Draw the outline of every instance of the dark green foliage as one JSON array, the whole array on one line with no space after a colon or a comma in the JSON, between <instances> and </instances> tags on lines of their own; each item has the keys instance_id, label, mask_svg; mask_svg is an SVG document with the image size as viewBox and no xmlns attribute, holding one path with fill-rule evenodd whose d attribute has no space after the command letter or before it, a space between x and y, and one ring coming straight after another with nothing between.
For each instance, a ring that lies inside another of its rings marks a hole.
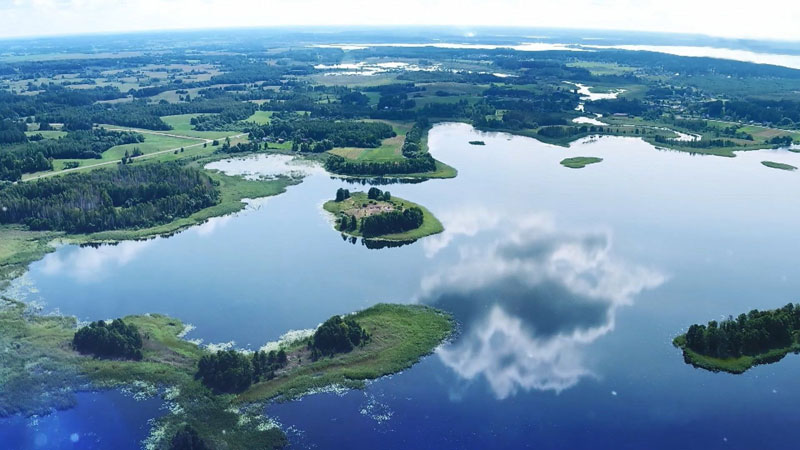
<instances>
[{"instance_id":1,"label":"dark green foliage","mask_svg":"<svg viewBox=\"0 0 800 450\"><path fill-rule=\"evenodd\" d=\"M368 192L368 199L382 201L391 201L391 195L389 191L384 192L379 189L375 187L371 187Z\"/></svg>"},{"instance_id":2,"label":"dark green foliage","mask_svg":"<svg viewBox=\"0 0 800 450\"><path fill-rule=\"evenodd\" d=\"M346 214L342 214L339 218L339 231L353 231L357 230L358 226L358 222L357 218L351 215Z\"/></svg>"},{"instance_id":3,"label":"dark green foliage","mask_svg":"<svg viewBox=\"0 0 800 450\"><path fill-rule=\"evenodd\" d=\"M656 143L670 144L681 147L698 148L730 148L739 146L734 142L727 139L707 139L701 140L681 141L665 137L661 135L656 135L654 139Z\"/></svg>"},{"instance_id":4,"label":"dark green foliage","mask_svg":"<svg viewBox=\"0 0 800 450\"><path fill-rule=\"evenodd\" d=\"M364 217L361 222L361 232L364 237L374 237L389 234L400 233L418 228L422 225L424 216L422 210L417 207L413 207L400 211L393 211Z\"/></svg>"},{"instance_id":5,"label":"dark green foliage","mask_svg":"<svg viewBox=\"0 0 800 450\"><path fill-rule=\"evenodd\" d=\"M57 139L43 139L0 152L0 180L18 181L23 173L52 170L51 158L75 158L79 159L100 158L103 152L117 145L142 142L145 138L139 133L108 131L102 128L86 131L71 131L64 137Z\"/></svg>"},{"instance_id":6,"label":"dark green foliage","mask_svg":"<svg viewBox=\"0 0 800 450\"><path fill-rule=\"evenodd\" d=\"M253 354L251 361L253 369L254 382L271 379L274 378L276 371L286 366L288 362L288 357L284 349L281 349L277 351L273 350L268 352L262 351L258 351Z\"/></svg>"},{"instance_id":7,"label":"dark green foliage","mask_svg":"<svg viewBox=\"0 0 800 450\"><path fill-rule=\"evenodd\" d=\"M349 317L342 319L342 317L337 315L332 317L322 324L315 332L309 345L315 358L322 356L329 356L338 353L345 353L366 342L369 338L367 332L353 319Z\"/></svg>"},{"instance_id":8,"label":"dark green foliage","mask_svg":"<svg viewBox=\"0 0 800 450\"><path fill-rule=\"evenodd\" d=\"M350 198L351 195L349 190L347 189L339 188L336 193L335 202L340 202L348 198Z\"/></svg>"},{"instance_id":9,"label":"dark green foliage","mask_svg":"<svg viewBox=\"0 0 800 450\"><path fill-rule=\"evenodd\" d=\"M797 340L797 333L800 329L800 305L788 304L784 307L776 310L763 311L753 310L746 314L741 314L736 318L731 317L721 322L711 321L706 325L695 324L690 326L686 334L686 347L697 353L718 358L734 358L744 355L752 356L775 349L779 349L788 347Z\"/></svg>"},{"instance_id":10,"label":"dark green foliage","mask_svg":"<svg viewBox=\"0 0 800 450\"><path fill-rule=\"evenodd\" d=\"M198 363L198 370L195 376L197 379L201 380L203 384L217 392L234 393L241 392L247 389L252 383L254 376L253 366L250 359L244 354L234 350L227 350L203 356Z\"/></svg>"},{"instance_id":11,"label":"dark green foliage","mask_svg":"<svg viewBox=\"0 0 800 450\"><path fill-rule=\"evenodd\" d=\"M436 170L436 164L434 159L426 153L418 157L405 159L397 161L352 161L336 155L331 155L325 162L324 166L329 172L346 175L373 175L377 176L386 175L411 174L418 173L432 172Z\"/></svg>"},{"instance_id":12,"label":"dark green foliage","mask_svg":"<svg viewBox=\"0 0 800 450\"><path fill-rule=\"evenodd\" d=\"M6 144L26 142L27 138L25 134L26 126L24 123L7 120L2 120L0 123L0 144Z\"/></svg>"},{"instance_id":13,"label":"dark green foliage","mask_svg":"<svg viewBox=\"0 0 800 450\"><path fill-rule=\"evenodd\" d=\"M194 428L187 424L183 428L179 429L173 437L170 444L169 450L211 450L207 443L200 437Z\"/></svg>"},{"instance_id":14,"label":"dark green foliage","mask_svg":"<svg viewBox=\"0 0 800 450\"><path fill-rule=\"evenodd\" d=\"M102 321L93 322L89 325L78 330L74 335L72 344L74 349L85 354L92 354L99 357L108 358L122 358L138 360L142 358L142 338L136 326L124 323L123 319L115 319L110 325Z\"/></svg>"},{"instance_id":15,"label":"dark green foliage","mask_svg":"<svg viewBox=\"0 0 800 450\"><path fill-rule=\"evenodd\" d=\"M382 140L396 135L391 126L380 122L342 121L336 121L309 119L298 119L294 120L273 120L271 123L250 129L251 138L256 139L267 137L288 139L309 144L306 149L301 148L301 151L311 151L320 152L328 150L334 147L350 147L373 148L380 146ZM329 141L329 145L313 145L315 143Z\"/></svg>"},{"instance_id":16,"label":"dark green foliage","mask_svg":"<svg viewBox=\"0 0 800 450\"><path fill-rule=\"evenodd\" d=\"M218 202L220 194L211 179L200 169L180 166L176 162L136 166L123 166L110 170L98 170L86 173L77 173L14 185L0 191L0 223L15 223L24 224L35 230L57 230L75 233L131 228L142 228L168 223L180 217L184 217Z\"/></svg>"}]
</instances>

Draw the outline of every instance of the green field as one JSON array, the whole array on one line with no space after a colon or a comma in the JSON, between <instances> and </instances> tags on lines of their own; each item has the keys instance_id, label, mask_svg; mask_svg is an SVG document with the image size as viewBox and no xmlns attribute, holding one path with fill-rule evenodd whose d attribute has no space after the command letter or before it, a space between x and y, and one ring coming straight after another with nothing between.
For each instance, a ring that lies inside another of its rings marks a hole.
<instances>
[{"instance_id":1,"label":"green field","mask_svg":"<svg viewBox=\"0 0 800 450\"><path fill-rule=\"evenodd\" d=\"M329 151L329 153L344 157L349 159L369 161L387 161L403 159L402 150L406 133L411 129L411 124L402 122L386 121L381 121L392 126L396 136L391 138L383 139L380 146L376 148L360 148L352 147L336 148Z\"/></svg>"},{"instance_id":2,"label":"green field","mask_svg":"<svg viewBox=\"0 0 800 450\"><path fill-rule=\"evenodd\" d=\"M160 119L172 127L172 130L165 132L167 133L181 135L191 137L209 139L217 139L232 135L239 134L239 132L233 131L200 131L194 130L190 122L191 119L200 115L201 114L185 114L181 115L163 116Z\"/></svg>"},{"instance_id":3,"label":"green field","mask_svg":"<svg viewBox=\"0 0 800 450\"><path fill-rule=\"evenodd\" d=\"M258 110L244 121L253 122L261 125L270 123L274 111L262 111Z\"/></svg>"},{"instance_id":4,"label":"green field","mask_svg":"<svg viewBox=\"0 0 800 450\"><path fill-rule=\"evenodd\" d=\"M391 205L394 209L399 210L414 207L420 208L423 212L423 223L419 228L401 233L391 234L372 237L369 239L393 241L408 241L417 239L442 232L444 228L437 218L425 208L412 202L393 196L389 202L371 200L367 198L367 194L361 192L351 193L351 197L341 202L329 201L322 205L324 209L337 217L344 212L348 212L348 214L361 218L366 207L377 205ZM362 236L359 230L345 232L345 234L356 236Z\"/></svg>"}]
</instances>

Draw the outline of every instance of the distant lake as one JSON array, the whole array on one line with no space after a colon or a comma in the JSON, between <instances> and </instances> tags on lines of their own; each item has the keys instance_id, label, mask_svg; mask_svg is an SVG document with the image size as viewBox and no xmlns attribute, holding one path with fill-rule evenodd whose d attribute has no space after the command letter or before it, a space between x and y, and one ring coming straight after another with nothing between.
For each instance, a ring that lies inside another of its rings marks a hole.
<instances>
[{"instance_id":1,"label":"distant lake","mask_svg":"<svg viewBox=\"0 0 800 450\"><path fill-rule=\"evenodd\" d=\"M392 194L425 205L442 221L447 231L402 247L376 250L344 241L320 206L340 188L367 189L307 168L308 177L282 195L253 203L241 214L215 219L172 237L98 247L63 246L37 263L11 287L15 294L44 304L44 309L92 320L146 312L168 313L197 327L187 337L209 343L233 341L238 348L256 348L292 329L312 328L333 314L349 312L380 302L423 302L452 312L462 325L458 337L408 371L370 383L366 390L312 395L299 401L268 406L266 411L286 428L295 448L405 449L520 448L797 448L800 357L791 354L777 364L757 367L743 375L713 374L687 366L670 341L690 324L795 302L800 288L800 242L795 235L800 225L800 174L762 167L763 159L800 166L800 155L784 150L753 151L726 158L659 150L637 138L584 138L566 149L502 133L482 133L465 124L439 124L429 133L432 155L459 170L458 178L385 186ZM272 176L283 167L297 169L286 157L261 156L215 164L216 168L256 176L259 169ZM120 421L87 418L85 424L102 440L120 432ZM561 159L595 155L604 161L578 170L561 167ZM0 435L42 429L49 425L0 421ZM143 426L140 414L125 422L132 435ZM50 420L76 415L74 410L54 414ZM71 448L92 448L81 441Z\"/></svg>"}]
</instances>

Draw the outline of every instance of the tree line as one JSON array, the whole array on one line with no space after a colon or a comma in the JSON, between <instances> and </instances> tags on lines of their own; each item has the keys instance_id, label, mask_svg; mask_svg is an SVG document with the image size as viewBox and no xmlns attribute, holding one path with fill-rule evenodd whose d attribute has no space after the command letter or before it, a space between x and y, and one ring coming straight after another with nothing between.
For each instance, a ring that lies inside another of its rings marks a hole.
<instances>
[{"instance_id":1,"label":"tree line","mask_svg":"<svg viewBox=\"0 0 800 450\"><path fill-rule=\"evenodd\" d=\"M195 377L200 380L203 384L217 392L234 393L245 391L253 383L274 378L276 371L286 366L288 362L288 357L284 349L276 351L258 351L249 356L244 353L234 350L225 350L206 355L200 359Z\"/></svg>"},{"instance_id":2,"label":"tree line","mask_svg":"<svg viewBox=\"0 0 800 450\"><path fill-rule=\"evenodd\" d=\"M0 223L12 223L23 224L35 230L54 230L72 233L82 233L118 229L145 228L167 223L218 203L219 192L212 180L202 170L173 163L143 165L121 165L114 169L71 174L8 186L0 190Z\"/></svg>"},{"instance_id":3,"label":"tree line","mask_svg":"<svg viewBox=\"0 0 800 450\"><path fill-rule=\"evenodd\" d=\"M373 237L390 234L400 233L418 228L422 225L424 215L421 209L417 207L413 207L398 211L392 211L368 216L361 219L361 232L364 237Z\"/></svg>"},{"instance_id":4,"label":"tree line","mask_svg":"<svg viewBox=\"0 0 800 450\"><path fill-rule=\"evenodd\" d=\"M707 325L695 324L691 325L686 334L686 346L693 351L700 354L718 358L735 358L744 355L754 356L775 349L779 349L788 347L797 341L797 334L800 329L800 305L790 304L778 309L765 311L753 310L746 314L741 314L735 318L731 316L721 322L709 321Z\"/></svg>"}]
</instances>

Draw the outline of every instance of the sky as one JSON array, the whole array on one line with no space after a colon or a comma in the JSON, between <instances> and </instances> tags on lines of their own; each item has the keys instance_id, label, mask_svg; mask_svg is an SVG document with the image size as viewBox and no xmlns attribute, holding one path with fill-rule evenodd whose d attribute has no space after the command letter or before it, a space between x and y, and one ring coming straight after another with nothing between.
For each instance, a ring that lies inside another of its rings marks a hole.
<instances>
[{"instance_id":1,"label":"sky","mask_svg":"<svg viewBox=\"0 0 800 450\"><path fill-rule=\"evenodd\" d=\"M793 0L761 0L756 4L738 0L400 0L0 0L0 38L35 36L155 30L303 25L453 25L466 27L475 26L509 26L622 30L702 34L721 37L800 41L800 2Z\"/></svg>"}]
</instances>

